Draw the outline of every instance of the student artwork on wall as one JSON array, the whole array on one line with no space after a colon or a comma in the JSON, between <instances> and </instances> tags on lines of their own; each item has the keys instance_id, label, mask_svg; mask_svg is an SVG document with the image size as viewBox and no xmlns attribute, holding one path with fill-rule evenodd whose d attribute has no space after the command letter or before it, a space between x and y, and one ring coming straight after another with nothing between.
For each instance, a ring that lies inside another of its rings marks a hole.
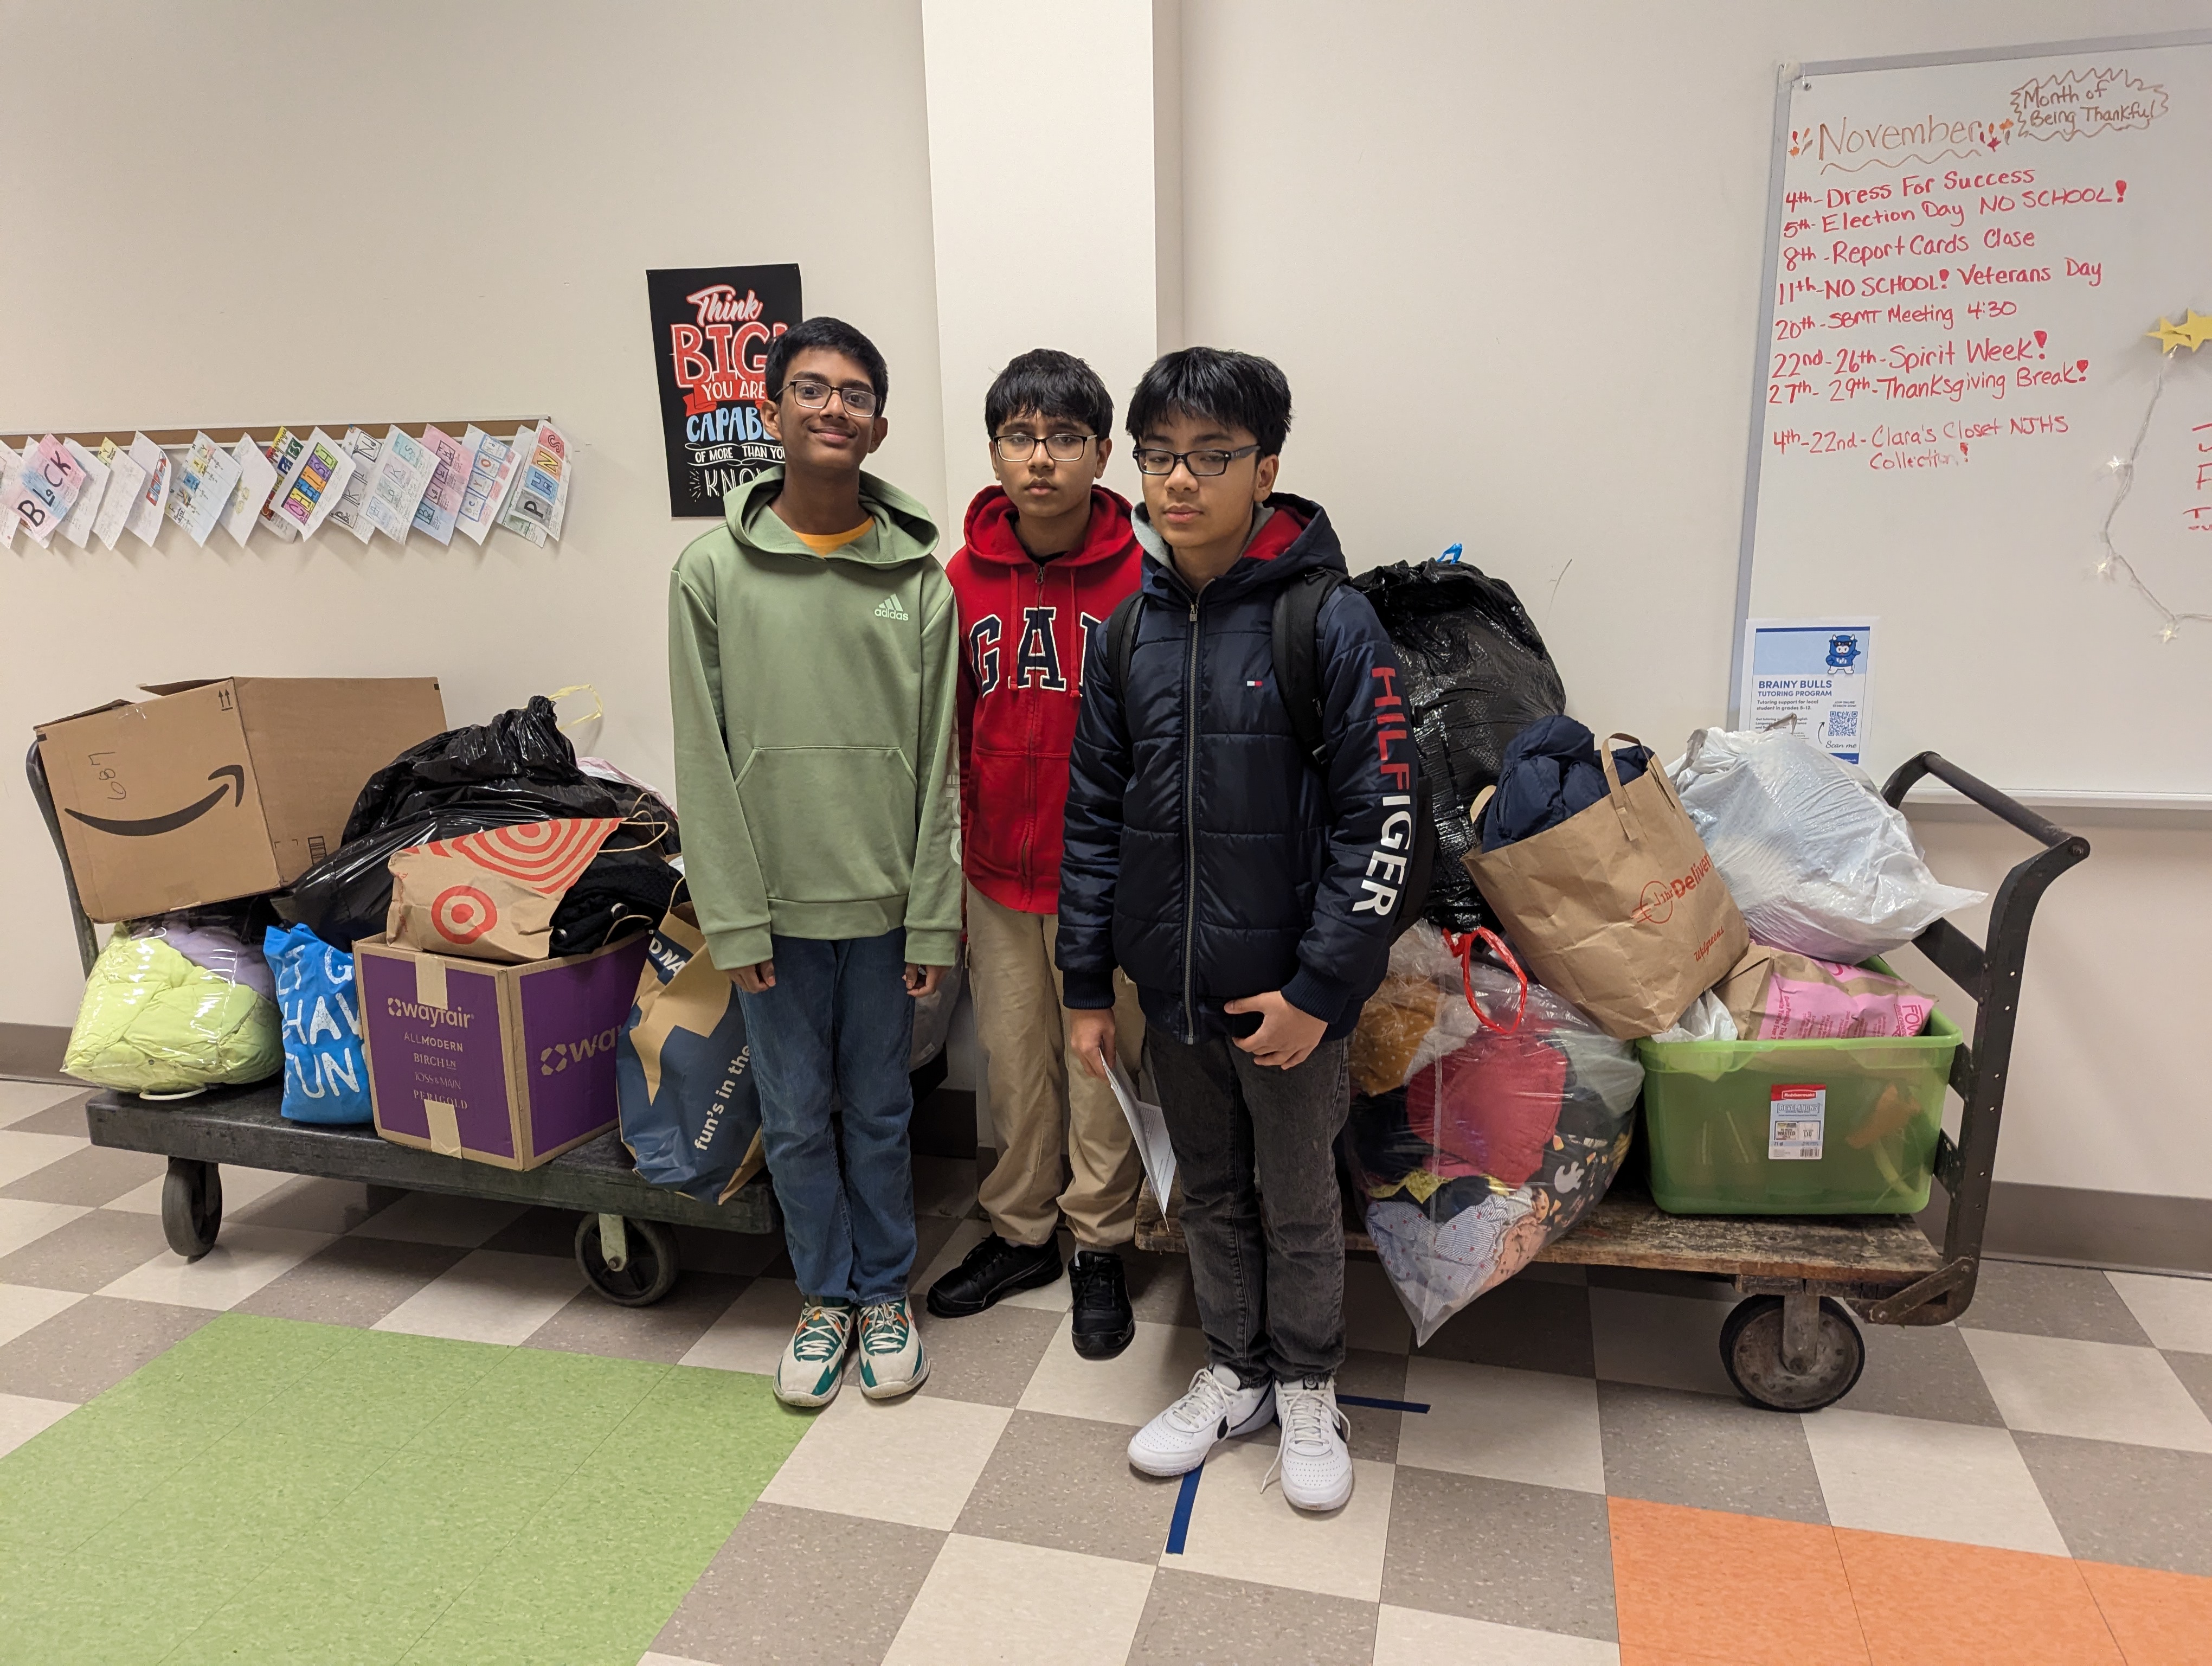
<instances>
[{"instance_id":1,"label":"student artwork on wall","mask_svg":"<svg viewBox=\"0 0 2212 1666\"><path fill-rule=\"evenodd\" d=\"M773 338L803 319L799 268L794 264L647 271L647 278L673 517L719 518L724 494L769 467L781 465L781 447L768 438L752 401L764 395L765 355Z\"/></svg>"}]
</instances>

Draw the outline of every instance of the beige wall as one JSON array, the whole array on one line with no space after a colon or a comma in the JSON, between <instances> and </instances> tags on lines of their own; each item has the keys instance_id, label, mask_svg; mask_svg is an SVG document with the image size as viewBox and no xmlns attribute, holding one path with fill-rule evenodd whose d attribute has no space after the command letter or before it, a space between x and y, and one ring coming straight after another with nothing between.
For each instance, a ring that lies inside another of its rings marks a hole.
<instances>
[{"instance_id":1,"label":"beige wall","mask_svg":"<svg viewBox=\"0 0 2212 1666\"><path fill-rule=\"evenodd\" d=\"M1299 403L1282 483L1328 505L1355 567L1432 556L1451 542L1517 587L1559 659L1577 715L1637 731L1671 757L1692 727L1723 718L1777 64L2212 27L2212 4L1887 0L1854 5L1673 0L1668 5L1468 0L1348 7L1325 0L1190 0L1182 23L1184 283L1188 337L1268 354L1285 366ZM2097 854L2051 892L2037 934L1998 1174L2012 1180L2212 1198L2212 1126L2203 1070L2183 1037L2212 995L2203 947L2212 925L2212 830L2137 820L2087 828ZM2027 847L1963 825L1926 829L1940 867L1989 884Z\"/></svg>"},{"instance_id":2,"label":"beige wall","mask_svg":"<svg viewBox=\"0 0 2212 1666\"><path fill-rule=\"evenodd\" d=\"M562 542L541 552L496 532L483 550L325 537L305 550L258 534L242 553L220 532L204 552L170 530L157 548L0 552L0 721L16 759L33 722L114 698L142 683L222 674L439 674L453 721L475 721L562 684L595 683L609 710L599 749L652 780L669 781L664 587L676 552L706 524L669 518L643 274L647 267L797 260L809 308L845 315L873 335L891 365L890 435L878 465L941 511L943 470L919 0L857 0L835 6L697 3L234 3L217 8L0 1L0 40L35 27L64 70L43 86L15 81L0 106L0 140L19 165L40 156L42 239L20 216L0 239L0 283L10 343L0 366L0 428L117 429L550 413L578 447L576 485ZM15 762L0 768L0 1020L69 1023L80 983L57 868ZM287 212L300 188L335 192L338 211Z\"/></svg>"}]
</instances>

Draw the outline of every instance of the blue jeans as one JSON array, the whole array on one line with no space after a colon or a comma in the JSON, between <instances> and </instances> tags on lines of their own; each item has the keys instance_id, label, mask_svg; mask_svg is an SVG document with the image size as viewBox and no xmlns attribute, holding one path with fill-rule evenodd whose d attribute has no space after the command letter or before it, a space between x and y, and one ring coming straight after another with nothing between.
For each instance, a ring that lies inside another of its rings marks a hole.
<instances>
[{"instance_id":1,"label":"blue jeans","mask_svg":"<svg viewBox=\"0 0 2212 1666\"><path fill-rule=\"evenodd\" d=\"M905 934L902 927L871 939L830 941L773 936L774 987L757 994L739 994L758 1090L766 1164L785 1220L787 1249L802 1294L810 1298L873 1303L904 1297L917 1246L908 1132L913 1102L908 1074L915 1003L903 987Z\"/></svg>"}]
</instances>

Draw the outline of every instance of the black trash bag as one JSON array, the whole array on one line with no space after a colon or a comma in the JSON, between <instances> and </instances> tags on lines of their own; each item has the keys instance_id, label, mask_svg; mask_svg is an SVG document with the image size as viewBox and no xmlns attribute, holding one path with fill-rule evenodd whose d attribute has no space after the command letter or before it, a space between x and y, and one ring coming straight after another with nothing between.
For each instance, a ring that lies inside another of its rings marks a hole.
<instances>
[{"instance_id":1,"label":"black trash bag","mask_svg":"<svg viewBox=\"0 0 2212 1666\"><path fill-rule=\"evenodd\" d=\"M657 794L585 774L577 767L572 745L556 724L550 700L541 695L483 725L457 728L416 745L370 778L356 801L340 848L299 877L291 890L291 908L325 942L344 948L383 931L391 900L390 857L402 848L489 829L567 817L623 820L599 854L649 850L659 858L680 850L675 812Z\"/></svg>"},{"instance_id":2,"label":"black trash bag","mask_svg":"<svg viewBox=\"0 0 2212 1666\"><path fill-rule=\"evenodd\" d=\"M1497 926L1460 860L1478 843L1466 812L1481 788L1496 784L1505 745L1531 721L1565 711L1564 685L1540 634L1510 584L1461 562L1395 563L1356 575L1351 581L1368 599L1399 653L1416 752L1431 787L1440 844L1423 913L1433 922L1452 932Z\"/></svg>"}]
</instances>

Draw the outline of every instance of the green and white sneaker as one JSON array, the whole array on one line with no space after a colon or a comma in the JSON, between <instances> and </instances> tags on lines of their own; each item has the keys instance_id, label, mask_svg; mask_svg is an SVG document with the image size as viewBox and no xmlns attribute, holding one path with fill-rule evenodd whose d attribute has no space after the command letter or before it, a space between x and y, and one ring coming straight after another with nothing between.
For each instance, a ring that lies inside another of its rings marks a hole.
<instances>
[{"instance_id":1,"label":"green and white sneaker","mask_svg":"<svg viewBox=\"0 0 2212 1666\"><path fill-rule=\"evenodd\" d=\"M781 1402L796 1408L818 1408L832 1402L839 1391L855 1314L854 1306L845 1302L819 1302L806 1305L777 1368L774 1392Z\"/></svg>"},{"instance_id":2,"label":"green and white sneaker","mask_svg":"<svg viewBox=\"0 0 2212 1666\"><path fill-rule=\"evenodd\" d=\"M927 1376L928 1365L906 1297L890 1301L869 1304L860 1310L859 1371L862 1394L872 1400L890 1400L918 1389Z\"/></svg>"}]
</instances>

